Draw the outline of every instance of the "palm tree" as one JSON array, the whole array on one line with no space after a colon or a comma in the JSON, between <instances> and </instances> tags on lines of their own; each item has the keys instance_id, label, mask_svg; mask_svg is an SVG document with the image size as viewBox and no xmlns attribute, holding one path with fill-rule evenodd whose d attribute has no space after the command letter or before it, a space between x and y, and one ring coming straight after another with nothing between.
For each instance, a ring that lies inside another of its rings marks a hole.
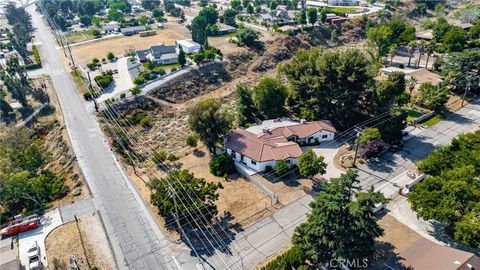
<instances>
[{"instance_id":1,"label":"palm tree","mask_svg":"<svg viewBox=\"0 0 480 270\"><path fill-rule=\"evenodd\" d=\"M428 65L429 59L434 50L434 44L431 42L430 42L426 44L426 51L427 57L425 65L425 69L428 69Z\"/></svg>"},{"instance_id":2,"label":"palm tree","mask_svg":"<svg viewBox=\"0 0 480 270\"><path fill-rule=\"evenodd\" d=\"M427 46L426 42L422 40L418 43L419 57L417 63L417 68L421 66L420 65L421 58Z\"/></svg>"},{"instance_id":3,"label":"palm tree","mask_svg":"<svg viewBox=\"0 0 480 270\"><path fill-rule=\"evenodd\" d=\"M413 55L414 51L414 50L417 45L415 41L412 41L408 43L407 47L409 56L408 67L412 66L411 65L411 59Z\"/></svg>"},{"instance_id":4,"label":"palm tree","mask_svg":"<svg viewBox=\"0 0 480 270\"><path fill-rule=\"evenodd\" d=\"M396 44L394 44L390 46L389 49L390 62L390 66L392 66L393 62L393 59L396 54L396 52L398 45Z\"/></svg>"},{"instance_id":5,"label":"palm tree","mask_svg":"<svg viewBox=\"0 0 480 270\"><path fill-rule=\"evenodd\" d=\"M410 77L410 78L407 82L407 86L409 90L409 102L411 102L412 93L415 88L417 81L414 77Z\"/></svg>"}]
</instances>

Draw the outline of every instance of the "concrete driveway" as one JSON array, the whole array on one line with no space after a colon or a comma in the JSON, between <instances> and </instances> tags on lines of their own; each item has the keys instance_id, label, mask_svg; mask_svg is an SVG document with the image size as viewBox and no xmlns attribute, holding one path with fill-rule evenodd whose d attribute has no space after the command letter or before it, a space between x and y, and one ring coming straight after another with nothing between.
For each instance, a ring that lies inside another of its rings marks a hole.
<instances>
[{"instance_id":1,"label":"concrete driveway","mask_svg":"<svg viewBox=\"0 0 480 270\"><path fill-rule=\"evenodd\" d=\"M338 177L345 172L337 168L334 164L334 160L335 156L338 152L340 146L338 142L336 141L332 141L313 147L312 149L317 156L323 156L326 163L327 163L327 167L326 172L322 177L329 179L334 177ZM301 149L305 151L308 147L304 149Z\"/></svg>"},{"instance_id":2,"label":"concrete driveway","mask_svg":"<svg viewBox=\"0 0 480 270\"><path fill-rule=\"evenodd\" d=\"M43 225L36 229L25 232L19 234L18 238L20 263L26 269L28 269L28 263L27 250L30 243L34 241L38 243L40 250L41 259L44 266L47 266L45 246L45 239L52 230L63 224L60 212L58 208L54 209L54 210L47 213L41 217L41 224Z\"/></svg>"}]
</instances>

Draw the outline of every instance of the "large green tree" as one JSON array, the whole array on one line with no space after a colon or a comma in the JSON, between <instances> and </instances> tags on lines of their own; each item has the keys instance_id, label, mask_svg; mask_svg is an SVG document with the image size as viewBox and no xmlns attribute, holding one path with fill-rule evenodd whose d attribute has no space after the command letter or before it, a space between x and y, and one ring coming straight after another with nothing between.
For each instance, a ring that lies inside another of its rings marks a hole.
<instances>
[{"instance_id":1,"label":"large green tree","mask_svg":"<svg viewBox=\"0 0 480 270\"><path fill-rule=\"evenodd\" d=\"M303 152L300 156L298 160L298 166L300 174L304 177L310 178L316 175L317 174L324 174L326 171L327 165L324 160L324 156L317 156L312 149L308 149L307 151Z\"/></svg>"},{"instance_id":2,"label":"large green tree","mask_svg":"<svg viewBox=\"0 0 480 270\"><path fill-rule=\"evenodd\" d=\"M329 119L340 129L349 127L358 122L360 116L370 109L371 89L373 82L372 71L373 67L371 62L360 50L352 49L337 51L323 51L318 48L308 50L301 50L296 53L291 62L283 66L280 70L286 77L290 85L291 92L287 103L294 112L302 118L312 119Z\"/></svg>"},{"instance_id":3,"label":"large green tree","mask_svg":"<svg viewBox=\"0 0 480 270\"><path fill-rule=\"evenodd\" d=\"M293 244L300 249L307 258L320 265L328 263L332 259L354 259L365 258L372 253L376 238L383 234L383 230L377 223L377 219L373 213L376 204L386 202L385 196L378 192L374 192L373 188L364 192L359 192L357 174L354 170L349 170L338 178L334 178L324 184L321 191L310 205L312 210L308 217L307 221L296 228L292 240Z\"/></svg>"},{"instance_id":4,"label":"large green tree","mask_svg":"<svg viewBox=\"0 0 480 270\"><path fill-rule=\"evenodd\" d=\"M252 91L247 85L243 84L237 84L235 92L236 99L237 105L237 121L240 126L244 126L250 123L255 123L255 115L257 114L257 110L253 101L252 96Z\"/></svg>"},{"instance_id":5,"label":"large green tree","mask_svg":"<svg viewBox=\"0 0 480 270\"><path fill-rule=\"evenodd\" d=\"M223 142L223 135L230 129L231 123L230 117L221 109L222 100L217 99L205 99L196 103L191 109L189 114L188 123L192 131L193 131L198 135L200 139L208 148L211 153L216 154L216 144Z\"/></svg>"},{"instance_id":6,"label":"large green tree","mask_svg":"<svg viewBox=\"0 0 480 270\"><path fill-rule=\"evenodd\" d=\"M287 88L279 81L273 78L269 77L264 77L253 89L252 97L255 105L258 110L265 118L270 119L282 116L284 115L284 109L285 101L288 95Z\"/></svg>"},{"instance_id":7,"label":"large green tree","mask_svg":"<svg viewBox=\"0 0 480 270\"><path fill-rule=\"evenodd\" d=\"M390 46L392 45L392 41L393 33L391 29L391 28L386 25L381 25L378 27L372 28L368 30L367 35L367 40L368 44L372 47L377 48L377 52L379 56L383 56L387 54Z\"/></svg>"},{"instance_id":8,"label":"large green tree","mask_svg":"<svg viewBox=\"0 0 480 270\"><path fill-rule=\"evenodd\" d=\"M199 16L201 16L205 18L207 23L207 25L215 25L218 19L218 11L215 6L209 6L204 8L199 12Z\"/></svg>"},{"instance_id":9,"label":"large green tree","mask_svg":"<svg viewBox=\"0 0 480 270\"><path fill-rule=\"evenodd\" d=\"M200 224L206 226L205 221L211 222L218 212L215 202L218 198L218 189L222 188L221 183L211 183L202 178L195 178L194 175L187 170L171 170L166 177L159 179L154 179L150 182L149 186L152 191L150 199L151 203L157 207L160 215L167 220L170 218L176 218L182 227L191 227L197 225L190 222L194 219L199 221ZM177 224L171 226L176 229L179 229Z\"/></svg>"},{"instance_id":10,"label":"large green tree","mask_svg":"<svg viewBox=\"0 0 480 270\"><path fill-rule=\"evenodd\" d=\"M204 46L208 46L207 32L206 27L207 29L207 20L202 16L196 16L192 21L191 25L192 39L193 41L198 43Z\"/></svg>"},{"instance_id":11,"label":"large green tree","mask_svg":"<svg viewBox=\"0 0 480 270\"><path fill-rule=\"evenodd\" d=\"M460 52L455 52L448 54L440 67L444 79L443 84L453 91L459 93L463 94L465 90L469 88L469 90L475 93L480 93L480 49L471 49Z\"/></svg>"},{"instance_id":12,"label":"large green tree","mask_svg":"<svg viewBox=\"0 0 480 270\"><path fill-rule=\"evenodd\" d=\"M438 113L441 113L446 110L446 104L448 101L448 91L446 88L435 86L430 83L423 83L419 89L419 95L417 98L416 102L420 105L425 107Z\"/></svg>"},{"instance_id":13,"label":"large green tree","mask_svg":"<svg viewBox=\"0 0 480 270\"><path fill-rule=\"evenodd\" d=\"M431 176L418 183L409 195L408 199L412 206L419 216L426 220L433 219L445 223L454 230L454 238L463 244L477 248L480 244L480 226L472 222L478 215L480 207L479 203L480 199L480 183L478 179L480 171L480 131L475 132L462 135L452 141L451 145L442 147L434 151L426 158L418 163L419 170Z\"/></svg>"},{"instance_id":14,"label":"large green tree","mask_svg":"<svg viewBox=\"0 0 480 270\"><path fill-rule=\"evenodd\" d=\"M452 27L445 35L443 39L443 45L445 48L447 52L455 52L462 51L467 43L467 37L465 32L462 28L458 27Z\"/></svg>"}]
</instances>

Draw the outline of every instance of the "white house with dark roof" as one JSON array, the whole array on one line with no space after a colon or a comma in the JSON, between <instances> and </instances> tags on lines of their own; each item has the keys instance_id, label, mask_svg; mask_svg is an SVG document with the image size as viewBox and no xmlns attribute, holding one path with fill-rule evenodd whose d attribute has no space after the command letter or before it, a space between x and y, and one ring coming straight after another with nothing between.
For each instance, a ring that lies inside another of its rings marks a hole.
<instances>
[{"instance_id":1,"label":"white house with dark roof","mask_svg":"<svg viewBox=\"0 0 480 270\"><path fill-rule=\"evenodd\" d=\"M168 45L161 44L150 47L148 50L142 50L136 51L136 56L139 62L144 62L150 60L154 62L158 65L162 65L173 64L178 62L178 56L175 45Z\"/></svg>"},{"instance_id":2,"label":"white house with dark roof","mask_svg":"<svg viewBox=\"0 0 480 270\"><path fill-rule=\"evenodd\" d=\"M335 135L336 131L331 122L326 120L309 122L303 120L298 122L288 119L277 119L275 120L266 120L260 125L251 127L245 130L234 130L225 135L224 142L226 153L230 155L235 161L241 163L257 172L265 171L268 167L273 168L278 161L282 160L292 165L296 164L298 157L303 153L299 144L313 144L333 140Z\"/></svg>"}]
</instances>

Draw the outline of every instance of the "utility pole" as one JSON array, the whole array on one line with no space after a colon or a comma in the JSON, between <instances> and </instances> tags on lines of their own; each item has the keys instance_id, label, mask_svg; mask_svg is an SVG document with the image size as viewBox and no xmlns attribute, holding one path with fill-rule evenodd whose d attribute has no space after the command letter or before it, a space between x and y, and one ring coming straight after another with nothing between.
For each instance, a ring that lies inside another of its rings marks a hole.
<instances>
[{"instance_id":1,"label":"utility pole","mask_svg":"<svg viewBox=\"0 0 480 270\"><path fill-rule=\"evenodd\" d=\"M464 105L464 101L465 103L466 96L471 87L471 82L469 81L467 81L467 86L466 86L464 94L463 94L461 106L462 108Z\"/></svg>"},{"instance_id":2,"label":"utility pole","mask_svg":"<svg viewBox=\"0 0 480 270\"><path fill-rule=\"evenodd\" d=\"M356 161L357 159L359 146L358 139L363 131L361 128L357 127L354 128L355 132L357 132L357 136L356 134L357 139L355 143L355 152L353 161L353 165L355 168Z\"/></svg>"}]
</instances>

